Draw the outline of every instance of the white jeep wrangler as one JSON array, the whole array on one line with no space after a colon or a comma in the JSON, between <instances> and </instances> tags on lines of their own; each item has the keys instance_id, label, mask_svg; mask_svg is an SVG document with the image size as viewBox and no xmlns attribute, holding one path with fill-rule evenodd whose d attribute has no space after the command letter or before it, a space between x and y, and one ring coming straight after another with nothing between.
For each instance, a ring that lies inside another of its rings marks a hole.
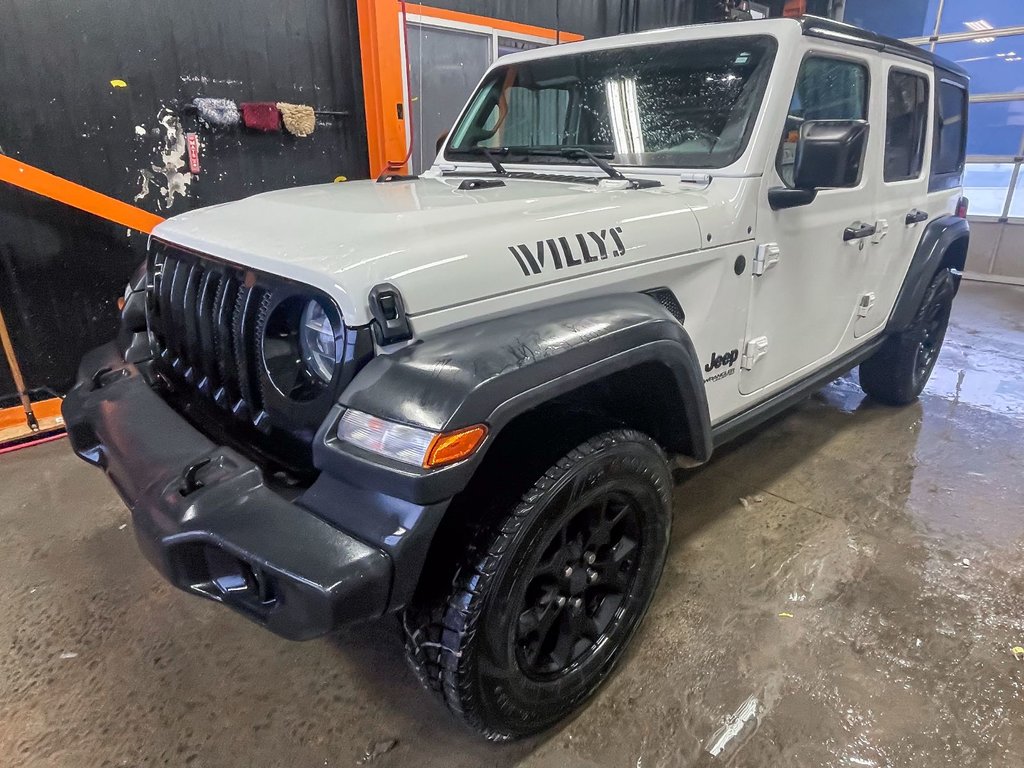
<instances>
[{"instance_id":1,"label":"white jeep wrangler","mask_svg":"<svg viewBox=\"0 0 1024 768\"><path fill-rule=\"evenodd\" d=\"M805 18L700 26L589 41L507 56L486 72L428 173L273 192L175 217L154 230L147 264L128 286L119 339L88 354L63 409L75 452L104 469L130 508L143 553L177 587L227 605L285 637L304 640L348 622L396 612L417 674L457 716L492 740L518 737L548 728L587 699L613 669L650 604L666 557L672 518L671 455L691 466L708 461L714 449L858 364L863 389L885 404L909 403L922 391L941 345L969 242L962 185L968 80L960 67L905 44L823 19Z\"/></svg>"}]
</instances>

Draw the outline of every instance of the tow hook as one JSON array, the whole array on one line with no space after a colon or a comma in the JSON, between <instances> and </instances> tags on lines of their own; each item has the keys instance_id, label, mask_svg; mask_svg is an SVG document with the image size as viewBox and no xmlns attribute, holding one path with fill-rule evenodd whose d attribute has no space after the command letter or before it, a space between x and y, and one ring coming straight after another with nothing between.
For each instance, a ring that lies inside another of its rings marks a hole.
<instances>
[{"instance_id":1,"label":"tow hook","mask_svg":"<svg viewBox=\"0 0 1024 768\"><path fill-rule=\"evenodd\" d=\"M204 483L197 477L199 471L209 464L212 460L208 457L191 464L184 472L182 476L183 483L179 490L181 496L186 497L203 487Z\"/></svg>"}]
</instances>

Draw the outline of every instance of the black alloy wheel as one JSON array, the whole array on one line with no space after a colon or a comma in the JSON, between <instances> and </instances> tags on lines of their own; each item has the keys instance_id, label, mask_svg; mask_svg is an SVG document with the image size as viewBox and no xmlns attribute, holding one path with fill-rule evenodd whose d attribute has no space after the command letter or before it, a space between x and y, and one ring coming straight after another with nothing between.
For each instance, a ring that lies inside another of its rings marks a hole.
<instances>
[{"instance_id":1,"label":"black alloy wheel","mask_svg":"<svg viewBox=\"0 0 1024 768\"><path fill-rule=\"evenodd\" d=\"M926 289L918 310L909 326L901 332L889 336L878 350L860 365L859 376L862 389L879 402L891 405L903 405L914 401L921 393L932 373L944 340L954 299L958 286L958 278L947 268L936 273Z\"/></svg>"},{"instance_id":2,"label":"black alloy wheel","mask_svg":"<svg viewBox=\"0 0 1024 768\"><path fill-rule=\"evenodd\" d=\"M624 596L628 593L636 574L642 534L637 512L628 496L612 493L584 507L551 535L550 541L527 579L516 626L516 659L524 673L537 680L551 680L565 674L595 652L608 638L610 628L620 619Z\"/></svg>"},{"instance_id":3,"label":"black alloy wheel","mask_svg":"<svg viewBox=\"0 0 1024 768\"><path fill-rule=\"evenodd\" d=\"M482 520L445 590L419 599L404 615L407 657L422 684L437 694L455 716L490 740L500 741L524 737L547 729L582 705L610 675L648 609L664 565L671 527L671 473L663 451L651 438L633 429L614 429L583 442L549 467L511 507L472 510L473 520Z\"/></svg>"},{"instance_id":4,"label":"black alloy wheel","mask_svg":"<svg viewBox=\"0 0 1024 768\"><path fill-rule=\"evenodd\" d=\"M915 361L915 384L919 384L922 389L928 379L937 360L947 327L953 298L955 294L955 285L952 280L941 279L930 284L921 311L915 319L914 333L918 338Z\"/></svg>"}]
</instances>

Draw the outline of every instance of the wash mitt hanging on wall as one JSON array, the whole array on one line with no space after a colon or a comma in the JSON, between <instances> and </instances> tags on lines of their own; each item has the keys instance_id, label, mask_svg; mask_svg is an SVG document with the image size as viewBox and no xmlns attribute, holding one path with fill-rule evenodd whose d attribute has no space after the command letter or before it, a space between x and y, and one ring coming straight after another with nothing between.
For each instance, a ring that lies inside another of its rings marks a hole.
<instances>
[{"instance_id":1,"label":"wash mitt hanging on wall","mask_svg":"<svg viewBox=\"0 0 1024 768\"><path fill-rule=\"evenodd\" d=\"M276 104L272 102L241 103L242 121L245 127L262 132L280 132L280 114Z\"/></svg>"},{"instance_id":2,"label":"wash mitt hanging on wall","mask_svg":"<svg viewBox=\"0 0 1024 768\"><path fill-rule=\"evenodd\" d=\"M279 110L286 130L297 137L307 137L315 130L315 113L311 106L280 102L276 105Z\"/></svg>"},{"instance_id":3,"label":"wash mitt hanging on wall","mask_svg":"<svg viewBox=\"0 0 1024 768\"><path fill-rule=\"evenodd\" d=\"M215 127L231 127L237 125L240 120L239 110L235 102L229 99L200 97L193 100L193 104L197 110L200 118L208 124Z\"/></svg>"}]
</instances>

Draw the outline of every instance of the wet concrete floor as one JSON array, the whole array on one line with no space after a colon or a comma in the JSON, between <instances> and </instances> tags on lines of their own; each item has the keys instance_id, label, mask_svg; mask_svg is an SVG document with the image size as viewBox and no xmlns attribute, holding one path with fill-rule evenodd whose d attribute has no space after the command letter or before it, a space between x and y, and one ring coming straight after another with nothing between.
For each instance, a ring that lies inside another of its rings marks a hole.
<instances>
[{"instance_id":1,"label":"wet concrete floor","mask_svg":"<svg viewBox=\"0 0 1024 768\"><path fill-rule=\"evenodd\" d=\"M1024 766L1024 654L1013 655L1024 634L1024 289L967 283L961 293L938 369L920 403L899 410L866 401L851 376L838 381L784 416L721 453L711 465L680 477L670 561L653 608L617 674L576 718L541 738L496 748L459 728L413 681L390 622L348 629L338 637L296 645L279 639L227 611L179 592L163 583L137 552L126 512L101 474L72 457L64 440L0 458L0 766L351 766L366 760L374 766L786 766L972 766Z\"/></svg>"}]
</instances>

